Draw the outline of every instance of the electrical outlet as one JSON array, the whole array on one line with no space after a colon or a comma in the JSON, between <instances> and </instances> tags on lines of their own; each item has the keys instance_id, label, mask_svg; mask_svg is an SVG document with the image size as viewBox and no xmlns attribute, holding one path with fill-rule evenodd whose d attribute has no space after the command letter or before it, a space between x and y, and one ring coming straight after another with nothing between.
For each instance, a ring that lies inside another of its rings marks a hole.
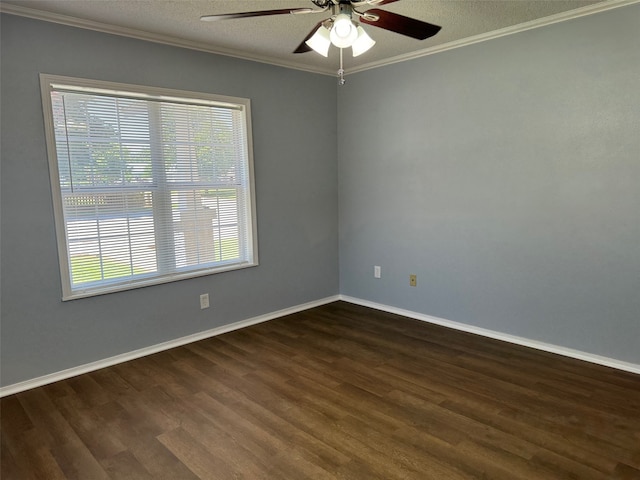
<instances>
[{"instance_id":1,"label":"electrical outlet","mask_svg":"<svg viewBox=\"0 0 640 480\"><path fill-rule=\"evenodd\" d=\"M417 286L417 275L413 274L411 274L410 277L410 286L415 287Z\"/></svg>"},{"instance_id":2,"label":"electrical outlet","mask_svg":"<svg viewBox=\"0 0 640 480\"><path fill-rule=\"evenodd\" d=\"M381 279L381 267L379 266L374 266L374 277L379 279L380 277Z\"/></svg>"},{"instance_id":3,"label":"electrical outlet","mask_svg":"<svg viewBox=\"0 0 640 480\"><path fill-rule=\"evenodd\" d=\"M205 293L200 295L200 308L203 309L209 308L210 304L209 303L209 294L207 293Z\"/></svg>"}]
</instances>

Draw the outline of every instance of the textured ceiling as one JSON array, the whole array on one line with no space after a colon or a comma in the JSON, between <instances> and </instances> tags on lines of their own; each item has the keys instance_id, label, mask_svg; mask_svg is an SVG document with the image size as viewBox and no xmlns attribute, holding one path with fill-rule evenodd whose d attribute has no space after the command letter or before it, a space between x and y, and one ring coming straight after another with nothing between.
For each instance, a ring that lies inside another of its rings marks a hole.
<instances>
[{"instance_id":1,"label":"textured ceiling","mask_svg":"<svg viewBox=\"0 0 640 480\"><path fill-rule=\"evenodd\" d=\"M314 52L299 54L291 53L318 22L329 15L323 14L270 16L210 22L199 21L200 15L286 8L315 7L310 0L2 0L2 11L108 31L114 31L129 35L155 39L272 63L331 74L338 68L338 50L333 46L327 59ZM379 8L442 26L442 30L434 37L420 41L371 26L365 26L367 33L378 42L371 50L356 58L351 57L350 49L344 51L346 72L363 69L457 44L491 32L501 33L506 29L549 17L557 20L568 14L584 13L628 2L628 0L401 0Z\"/></svg>"}]
</instances>

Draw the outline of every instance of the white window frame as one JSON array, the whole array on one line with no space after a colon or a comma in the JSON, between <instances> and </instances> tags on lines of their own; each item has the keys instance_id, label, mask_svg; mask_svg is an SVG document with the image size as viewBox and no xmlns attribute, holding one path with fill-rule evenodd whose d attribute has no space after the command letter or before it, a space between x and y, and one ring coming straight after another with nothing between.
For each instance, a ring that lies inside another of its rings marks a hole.
<instances>
[{"instance_id":1,"label":"white window frame","mask_svg":"<svg viewBox=\"0 0 640 480\"><path fill-rule=\"evenodd\" d=\"M255 190L250 99L205 93L102 81L46 74L40 74L41 91L52 195L58 249L63 301L144 287L250 267L258 266L257 223L256 219ZM63 87L69 87L74 91L99 94L104 93L111 95L164 102L229 107L242 110L243 115L246 143L246 157L248 200L241 214L245 216L247 228L245 236L248 254L247 259L239 263L225 264L189 271L167 273L159 272L154 276L117 283L106 281L101 286L94 283L89 287L72 287L71 264L64 212L62 191L54 126L51 91Z\"/></svg>"}]
</instances>

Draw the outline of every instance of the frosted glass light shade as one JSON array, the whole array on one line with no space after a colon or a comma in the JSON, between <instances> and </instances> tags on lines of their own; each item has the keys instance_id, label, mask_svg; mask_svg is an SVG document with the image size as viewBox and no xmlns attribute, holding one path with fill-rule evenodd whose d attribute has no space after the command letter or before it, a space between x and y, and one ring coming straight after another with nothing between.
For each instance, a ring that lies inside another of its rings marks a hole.
<instances>
[{"instance_id":1,"label":"frosted glass light shade","mask_svg":"<svg viewBox=\"0 0 640 480\"><path fill-rule=\"evenodd\" d=\"M326 57L328 56L328 52L331 44L330 33L328 29L322 25L319 27L311 38L305 42L308 46L318 53Z\"/></svg>"},{"instance_id":2,"label":"frosted glass light shade","mask_svg":"<svg viewBox=\"0 0 640 480\"><path fill-rule=\"evenodd\" d=\"M345 14L339 14L334 21L333 26L330 32L330 40L332 44L339 48L347 48L353 45L359 35L356 27L349 16Z\"/></svg>"},{"instance_id":3,"label":"frosted glass light shade","mask_svg":"<svg viewBox=\"0 0 640 480\"><path fill-rule=\"evenodd\" d=\"M361 26L358 26L357 29L358 36L356 40L352 46L353 57L356 57L364 53L374 46L376 42L369 36Z\"/></svg>"}]
</instances>

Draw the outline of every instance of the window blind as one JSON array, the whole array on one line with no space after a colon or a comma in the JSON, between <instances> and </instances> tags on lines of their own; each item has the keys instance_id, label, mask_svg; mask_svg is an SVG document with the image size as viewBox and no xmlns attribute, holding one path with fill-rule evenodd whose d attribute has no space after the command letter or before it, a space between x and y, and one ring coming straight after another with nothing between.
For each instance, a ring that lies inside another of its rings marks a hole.
<instances>
[{"instance_id":1,"label":"window blind","mask_svg":"<svg viewBox=\"0 0 640 480\"><path fill-rule=\"evenodd\" d=\"M58 235L63 275L63 297L72 298L113 291L253 265L256 261L248 103L212 100L206 96L200 101L191 93L182 100L178 92L147 92L139 86L128 90L123 84L111 89L107 83L89 85L85 82L58 82L49 78L47 84L53 145L52 184L58 195L57 224L64 232Z\"/></svg>"}]
</instances>

